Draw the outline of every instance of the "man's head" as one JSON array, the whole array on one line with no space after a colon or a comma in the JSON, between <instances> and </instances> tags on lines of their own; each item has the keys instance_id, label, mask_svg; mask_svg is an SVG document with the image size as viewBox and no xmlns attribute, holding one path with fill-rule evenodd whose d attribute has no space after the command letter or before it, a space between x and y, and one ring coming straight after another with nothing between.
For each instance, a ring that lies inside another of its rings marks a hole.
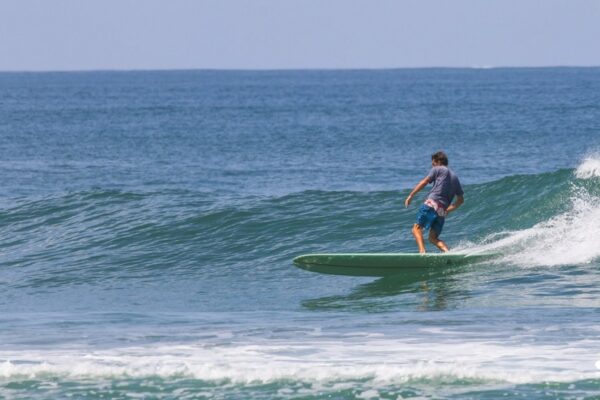
<instances>
[{"instance_id":1,"label":"man's head","mask_svg":"<svg viewBox=\"0 0 600 400\"><path fill-rule=\"evenodd\" d=\"M446 154L442 151L439 151L431 155L433 165L439 166L443 165L444 166L448 166L448 159Z\"/></svg>"}]
</instances>

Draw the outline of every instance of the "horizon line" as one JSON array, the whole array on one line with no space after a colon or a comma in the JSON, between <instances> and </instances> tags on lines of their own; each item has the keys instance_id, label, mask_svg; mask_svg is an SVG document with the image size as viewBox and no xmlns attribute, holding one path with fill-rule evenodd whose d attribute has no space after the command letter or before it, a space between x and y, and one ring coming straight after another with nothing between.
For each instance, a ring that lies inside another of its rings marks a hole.
<instances>
[{"instance_id":1,"label":"horizon line","mask_svg":"<svg viewBox=\"0 0 600 400\"><path fill-rule=\"evenodd\" d=\"M481 70L504 69L557 69L580 68L600 68L600 65L540 65L520 66L508 65L500 66L477 65L473 66L425 66L403 67L314 67L298 68L294 67L274 68L206 68L201 67L197 68L193 67L189 68L106 68L74 69L14 69L0 70L0 73L74 73L101 72L154 72L185 71L238 72L291 72L312 71L316 72L321 71L380 71L403 70L432 69L460 69Z\"/></svg>"}]
</instances>

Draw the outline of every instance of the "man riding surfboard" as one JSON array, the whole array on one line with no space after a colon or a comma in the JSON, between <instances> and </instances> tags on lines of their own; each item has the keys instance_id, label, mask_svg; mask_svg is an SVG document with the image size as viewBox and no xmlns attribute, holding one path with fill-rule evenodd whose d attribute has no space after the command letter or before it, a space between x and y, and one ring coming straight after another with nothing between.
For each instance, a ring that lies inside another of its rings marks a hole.
<instances>
[{"instance_id":1,"label":"man riding surfboard","mask_svg":"<svg viewBox=\"0 0 600 400\"><path fill-rule=\"evenodd\" d=\"M428 194L424 204L420 206L417 215L416 221L413 226L412 231L419 249L419 253L426 253L423 235L423 229L429 229L429 241L444 252L449 251L448 247L439 237L441 234L447 214L459 208L464 202L464 193L457 175L453 171L448 168L448 160L447 156L444 152L440 151L432 154L432 167L428 175L419 182L411 192L405 201L405 207L409 206L414 196L428 184L433 182L433 186ZM455 196L457 201L452 202Z\"/></svg>"}]
</instances>

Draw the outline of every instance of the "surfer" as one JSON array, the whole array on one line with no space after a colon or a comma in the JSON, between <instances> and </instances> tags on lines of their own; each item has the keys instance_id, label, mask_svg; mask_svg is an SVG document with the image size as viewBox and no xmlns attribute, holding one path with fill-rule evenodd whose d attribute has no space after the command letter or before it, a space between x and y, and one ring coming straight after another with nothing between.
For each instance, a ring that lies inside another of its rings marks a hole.
<instances>
[{"instance_id":1,"label":"surfer","mask_svg":"<svg viewBox=\"0 0 600 400\"><path fill-rule=\"evenodd\" d=\"M440 151L432 154L432 167L428 175L418 183L405 200L405 207L409 206L414 196L428 184L433 182L433 186L428 194L424 203L419 209L417 214L416 223L413 225L412 232L419 248L419 253L426 253L424 242L423 235L423 229L429 229L429 241L445 253L449 250L447 246L439 237L440 237L447 214L459 208L464 202L464 193L457 175L453 171L448 168L448 160L447 156L444 152ZM452 202L456 195L456 202Z\"/></svg>"}]
</instances>

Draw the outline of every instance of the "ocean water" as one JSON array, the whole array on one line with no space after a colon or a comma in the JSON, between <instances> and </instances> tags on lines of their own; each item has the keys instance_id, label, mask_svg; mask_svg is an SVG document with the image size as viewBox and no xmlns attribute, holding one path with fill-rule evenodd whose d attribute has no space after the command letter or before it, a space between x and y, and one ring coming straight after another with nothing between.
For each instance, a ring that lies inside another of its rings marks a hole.
<instances>
[{"instance_id":1,"label":"ocean water","mask_svg":"<svg viewBox=\"0 0 600 400\"><path fill-rule=\"evenodd\" d=\"M511 398L543 399L600 398L600 68L550 68L542 69L428 69L364 71L219 71L0 73L0 399L388 399L421 398L482 399ZM405 208L402 201L428 170L431 152L445 150L465 189L465 205L447 219L443 237L453 250L500 252L501 258L477 265L411 273L384 279L319 275L294 268L291 259L310 252L416 252L410 230L417 207Z\"/></svg>"}]
</instances>

